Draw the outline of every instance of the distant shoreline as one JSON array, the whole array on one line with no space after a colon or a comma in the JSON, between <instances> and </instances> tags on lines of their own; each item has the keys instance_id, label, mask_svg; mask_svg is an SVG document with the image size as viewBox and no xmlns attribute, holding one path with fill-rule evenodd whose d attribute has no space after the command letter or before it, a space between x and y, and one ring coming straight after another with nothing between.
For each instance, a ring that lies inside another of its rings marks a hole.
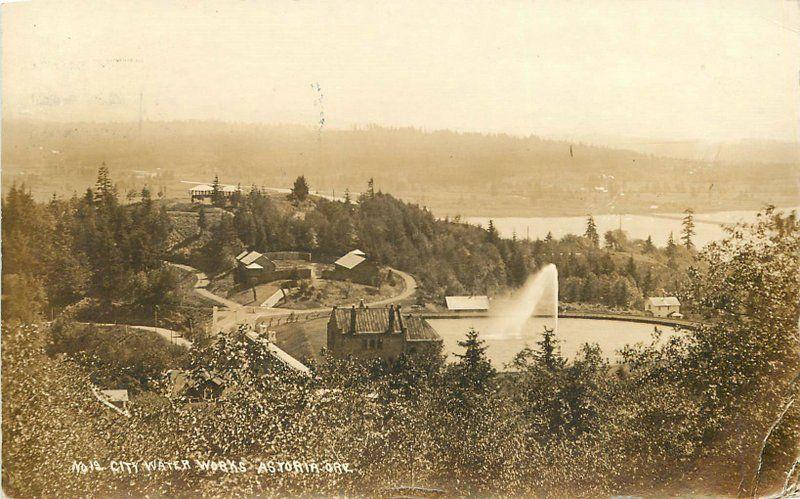
<instances>
[{"instance_id":1,"label":"distant shoreline","mask_svg":"<svg viewBox=\"0 0 800 499\"><path fill-rule=\"evenodd\" d=\"M752 212L761 211L771 204L779 210L800 210L798 200L774 203L756 203L736 204L708 207L701 205L692 205L681 207L667 207L650 210L645 208L620 209L616 211L570 208L562 209L546 208L542 209L530 208L521 208L517 210L505 209L499 210L486 205L487 210L473 209L467 211L455 212L451 210L438 209L434 206L427 206L437 217L453 219L457 215L462 219L473 218L554 218L597 216L649 216L663 218L673 218L684 211L688 207L692 208L696 216L700 215L704 216L732 212Z\"/></svg>"}]
</instances>

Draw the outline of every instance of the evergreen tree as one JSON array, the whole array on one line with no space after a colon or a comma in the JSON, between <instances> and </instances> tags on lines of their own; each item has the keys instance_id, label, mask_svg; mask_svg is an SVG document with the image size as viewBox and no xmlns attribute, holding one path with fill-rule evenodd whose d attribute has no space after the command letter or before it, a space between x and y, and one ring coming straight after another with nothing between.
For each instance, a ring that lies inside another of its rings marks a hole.
<instances>
[{"instance_id":1,"label":"evergreen tree","mask_svg":"<svg viewBox=\"0 0 800 499\"><path fill-rule=\"evenodd\" d=\"M595 247L599 246L599 235L597 231L596 223L590 214L587 219L587 224L585 233L585 237L590 240Z\"/></svg>"},{"instance_id":2,"label":"evergreen tree","mask_svg":"<svg viewBox=\"0 0 800 499\"><path fill-rule=\"evenodd\" d=\"M611 290L611 301L612 305L619 307L627 307L629 304L629 298L628 287L624 278L619 278L614 281L613 286Z\"/></svg>"},{"instance_id":3,"label":"evergreen tree","mask_svg":"<svg viewBox=\"0 0 800 499\"><path fill-rule=\"evenodd\" d=\"M486 355L486 349L485 342L478 338L479 334L474 328L470 328L466 335L466 339L458 341L458 345L465 350L463 354L456 354L459 360L454 367L458 383L463 388L480 392L485 391L489 386L490 381L495 377L496 371Z\"/></svg>"},{"instance_id":4,"label":"evergreen tree","mask_svg":"<svg viewBox=\"0 0 800 499\"><path fill-rule=\"evenodd\" d=\"M625 270L628 275L637 286L639 286L639 274L633 256L630 256L626 265Z\"/></svg>"},{"instance_id":5,"label":"evergreen tree","mask_svg":"<svg viewBox=\"0 0 800 499\"><path fill-rule=\"evenodd\" d=\"M549 243L553 241L554 239L552 233L553 232L548 231L544 240L547 243Z\"/></svg>"},{"instance_id":6,"label":"evergreen tree","mask_svg":"<svg viewBox=\"0 0 800 499\"><path fill-rule=\"evenodd\" d=\"M198 215L198 223L199 233L202 234L204 233L207 227L207 222L205 209L203 205L201 205Z\"/></svg>"},{"instance_id":7,"label":"evergreen tree","mask_svg":"<svg viewBox=\"0 0 800 499\"><path fill-rule=\"evenodd\" d=\"M674 233L670 232L667 243L666 249L666 253L668 257L672 258L676 255L677 251L677 247L675 243L673 234Z\"/></svg>"},{"instance_id":8,"label":"evergreen tree","mask_svg":"<svg viewBox=\"0 0 800 499\"><path fill-rule=\"evenodd\" d=\"M646 240L645 239L644 247L643 249L645 253L651 253L655 250L655 246L650 235L649 234Z\"/></svg>"},{"instance_id":9,"label":"evergreen tree","mask_svg":"<svg viewBox=\"0 0 800 499\"><path fill-rule=\"evenodd\" d=\"M510 272L509 276L513 285L520 286L524 284L528 276L528 266L523 252L517 244L511 247L513 252L512 254L510 264Z\"/></svg>"},{"instance_id":10,"label":"evergreen tree","mask_svg":"<svg viewBox=\"0 0 800 499\"><path fill-rule=\"evenodd\" d=\"M675 244L674 237L672 232L670 232L666 248L666 254L668 258L668 267L672 269L677 268L677 263L676 259L677 253L677 245Z\"/></svg>"},{"instance_id":11,"label":"evergreen tree","mask_svg":"<svg viewBox=\"0 0 800 499\"><path fill-rule=\"evenodd\" d=\"M682 234L681 238L685 247L690 250L694 246L692 239L695 234L695 224L693 218L693 211L691 208L687 208L684 212L685 215L682 221Z\"/></svg>"},{"instance_id":12,"label":"evergreen tree","mask_svg":"<svg viewBox=\"0 0 800 499\"><path fill-rule=\"evenodd\" d=\"M652 271L649 267L643 278L640 287L642 293L645 297L650 295L654 288L654 279L652 273Z\"/></svg>"},{"instance_id":13,"label":"evergreen tree","mask_svg":"<svg viewBox=\"0 0 800 499\"><path fill-rule=\"evenodd\" d=\"M494 244L499 240L499 234L494 224L493 220L490 219L488 224L487 233L487 242Z\"/></svg>"},{"instance_id":14,"label":"evergreen tree","mask_svg":"<svg viewBox=\"0 0 800 499\"><path fill-rule=\"evenodd\" d=\"M544 326L541 340L537 341L538 348L534 354L535 358L539 365L551 372L556 372L561 369L566 365L566 360L561 354L557 339L555 337L555 333L554 329L550 329Z\"/></svg>"},{"instance_id":15,"label":"evergreen tree","mask_svg":"<svg viewBox=\"0 0 800 499\"><path fill-rule=\"evenodd\" d=\"M305 201L309 194L309 186L306 179L303 175L299 175L296 179L291 190L290 198L299 202Z\"/></svg>"},{"instance_id":16,"label":"evergreen tree","mask_svg":"<svg viewBox=\"0 0 800 499\"><path fill-rule=\"evenodd\" d=\"M212 183L212 194L211 199L213 206L220 207L225 207L225 198L217 175L216 174Z\"/></svg>"},{"instance_id":17,"label":"evergreen tree","mask_svg":"<svg viewBox=\"0 0 800 499\"><path fill-rule=\"evenodd\" d=\"M97 202L106 204L116 202L116 190L111 180L108 168L104 161L98 170L98 174L95 186L94 194Z\"/></svg>"},{"instance_id":18,"label":"evergreen tree","mask_svg":"<svg viewBox=\"0 0 800 499\"><path fill-rule=\"evenodd\" d=\"M368 185L367 194L370 199L374 198L375 196L374 183L374 179L371 177L368 181Z\"/></svg>"}]
</instances>

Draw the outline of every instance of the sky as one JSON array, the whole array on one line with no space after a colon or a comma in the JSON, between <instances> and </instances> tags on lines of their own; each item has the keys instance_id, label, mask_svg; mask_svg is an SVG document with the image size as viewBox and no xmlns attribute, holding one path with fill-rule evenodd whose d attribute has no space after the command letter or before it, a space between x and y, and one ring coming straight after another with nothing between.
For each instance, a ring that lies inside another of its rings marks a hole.
<instances>
[{"instance_id":1,"label":"sky","mask_svg":"<svg viewBox=\"0 0 800 499\"><path fill-rule=\"evenodd\" d=\"M736 140L746 138L797 141L800 98L800 10L794 1L562 1L304 1L56 1L32 0L1 5L3 117L70 121L209 120L295 124L339 128L372 124L547 136L600 135L665 139Z\"/></svg>"}]
</instances>

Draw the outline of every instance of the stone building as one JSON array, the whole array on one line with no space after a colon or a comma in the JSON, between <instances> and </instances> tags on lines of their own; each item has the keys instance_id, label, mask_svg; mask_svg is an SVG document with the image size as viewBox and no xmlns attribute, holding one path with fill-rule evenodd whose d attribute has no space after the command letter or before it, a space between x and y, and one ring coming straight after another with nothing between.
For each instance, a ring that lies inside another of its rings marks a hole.
<instances>
[{"instance_id":1,"label":"stone building","mask_svg":"<svg viewBox=\"0 0 800 499\"><path fill-rule=\"evenodd\" d=\"M413 355L429 351L436 351L441 348L442 340L429 323L423 318L402 313L401 306L386 308L333 308L327 327L327 349L335 358L345 358L350 356L362 359L382 359L388 362L393 362L402 354Z\"/></svg>"}]
</instances>

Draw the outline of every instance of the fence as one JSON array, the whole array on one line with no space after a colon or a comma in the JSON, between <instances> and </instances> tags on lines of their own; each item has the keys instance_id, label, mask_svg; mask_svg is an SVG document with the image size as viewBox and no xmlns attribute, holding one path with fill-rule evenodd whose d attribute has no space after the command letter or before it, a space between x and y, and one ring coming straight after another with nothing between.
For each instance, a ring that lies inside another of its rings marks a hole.
<instances>
[{"instance_id":1,"label":"fence","mask_svg":"<svg viewBox=\"0 0 800 499\"><path fill-rule=\"evenodd\" d=\"M272 260L288 260L311 261L311 254L307 252L281 251L279 252L270 252L264 253L268 258Z\"/></svg>"},{"instance_id":2,"label":"fence","mask_svg":"<svg viewBox=\"0 0 800 499\"><path fill-rule=\"evenodd\" d=\"M269 327L293 323L306 322L313 320L330 316L330 312L324 311L318 311L320 312L300 313L293 313L289 315L283 316L265 317L261 323L265 324Z\"/></svg>"}]
</instances>

